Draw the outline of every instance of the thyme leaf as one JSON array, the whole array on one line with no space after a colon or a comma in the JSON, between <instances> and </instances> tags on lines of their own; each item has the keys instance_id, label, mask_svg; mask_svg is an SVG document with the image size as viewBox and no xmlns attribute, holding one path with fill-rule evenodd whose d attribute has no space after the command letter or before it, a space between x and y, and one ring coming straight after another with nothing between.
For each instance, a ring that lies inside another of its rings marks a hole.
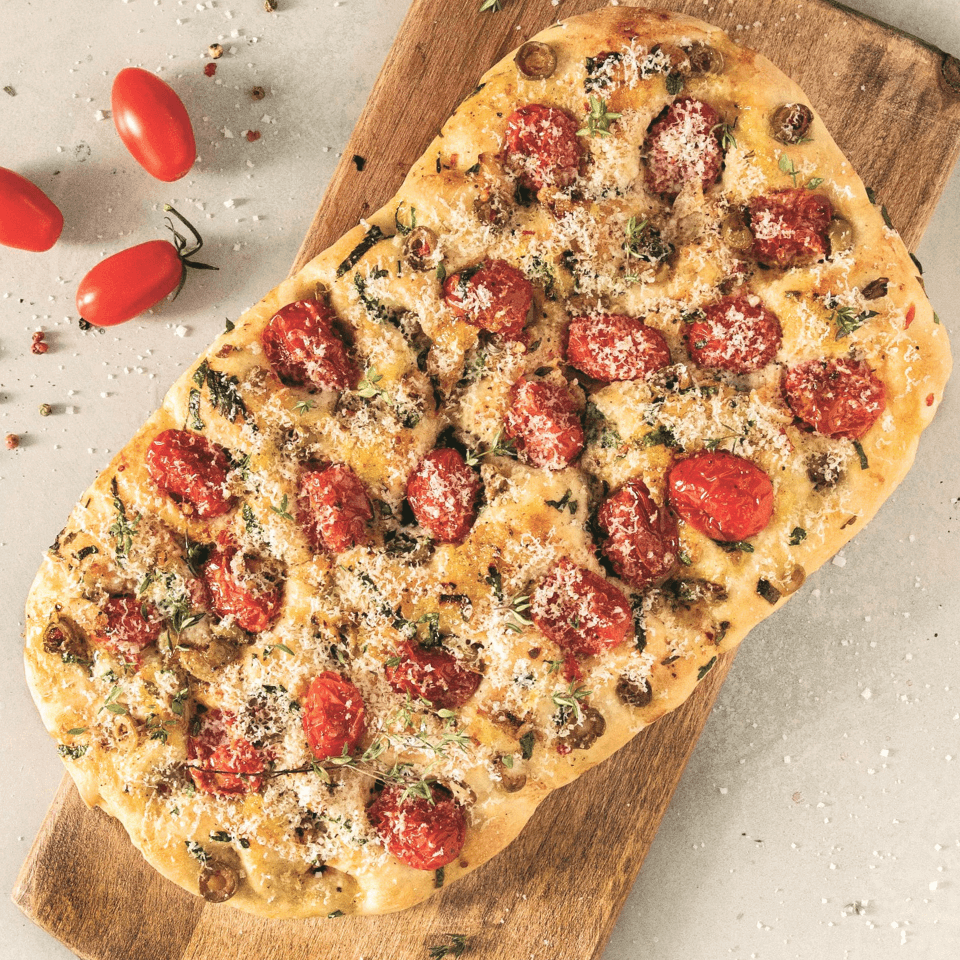
<instances>
[{"instance_id":1,"label":"thyme leaf","mask_svg":"<svg viewBox=\"0 0 960 960\"><path fill-rule=\"evenodd\" d=\"M620 117L621 113L608 111L606 101L590 93L588 97L589 109L585 119L586 125L577 132L577 136L602 137L609 136L610 130L610 123Z\"/></svg>"}]
</instances>

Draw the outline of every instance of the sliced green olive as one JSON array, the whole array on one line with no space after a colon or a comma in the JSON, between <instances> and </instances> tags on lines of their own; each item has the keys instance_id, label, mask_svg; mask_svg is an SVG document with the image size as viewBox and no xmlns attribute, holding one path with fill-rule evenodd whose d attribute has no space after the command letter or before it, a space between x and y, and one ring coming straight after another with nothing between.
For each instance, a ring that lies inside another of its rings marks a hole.
<instances>
[{"instance_id":1,"label":"sliced green olive","mask_svg":"<svg viewBox=\"0 0 960 960\"><path fill-rule=\"evenodd\" d=\"M754 240L752 232L746 221L746 216L742 209L734 208L727 213L721 222L721 235L724 242L731 250L742 251L749 250L753 245Z\"/></svg>"},{"instance_id":2,"label":"sliced green olive","mask_svg":"<svg viewBox=\"0 0 960 960\"><path fill-rule=\"evenodd\" d=\"M873 300L880 299L886 296L888 292L889 279L885 277L881 277L867 284L862 290L863 297L867 300Z\"/></svg>"},{"instance_id":3,"label":"sliced green olive","mask_svg":"<svg viewBox=\"0 0 960 960\"><path fill-rule=\"evenodd\" d=\"M215 682L219 675L222 668L235 659L238 654L238 648L235 644L220 638L214 638L207 646L199 648L180 649L179 654L181 665L192 675L205 682Z\"/></svg>"},{"instance_id":4,"label":"sliced green olive","mask_svg":"<svg viewBox=\"0 0 960 960\"><path fill-rule=\"evenodd\" d=\"M806 578L806 573L803 566L797 564L781 578L772 582L781 595L788 596L796 592L803 584Z\"/></svg>"},{"instance_id":5,"label":"sliced green olive","mask_svg":"<svg viewBox=\"0 0 960 960\"><path fill-rule=\"evenodd\" d=\"M574 749L581 750L589 749L605 733L606 723L602 714L596 709L590 706L581 707L580 718L565 741Z\"/></svg>"},{"instance_id":6,"label":"sliced green olive","mask_svg":"<svg viewBox=\"0 0 960 960\"><path fill-rule=\"evenodd\" d=\"M526 784L527 778L526 774L515 772L509 769L505 768L501 764L499 786L505 793L515 793L521 791Z\"/></svg>"},{"instance_id":7,"label":"sliced green olive","mask_svg":"<svg viewBox=\"0 0 960 960\"><path fill-rule=\"evenodd\" d=\"M407 234L403 246L403 255L406 262L411 268L417 271L425 271L435 268L439 260L439 241L437 236L431 229L421 226L414 229Z\"/></svg>"},{"instance_id":8,"label":"sliced green olive","mask_svg":"<svg viewBox=\"0 0 960 960\"><path fill-rule=\"evenodd\" d=\"M848 250L853 246L854 235L851 223L845 219L840 217L836 217L831 222L828 229L828 238L830 243L831 255Z\"/></svg>"},{"instance_id":9,"label":"sliced green olive","mask_svg":"<svg viewBox=\"0 0 960 960\"><path fill-rule=\"evenodd\" d=\"M217 861L212 860L202 866L200 873L198 883L201 896L210 903L221 903L227 901L235 895L239 886L239 875L235 869Z\"/></svg>"},{"instance_id":10,"label":"sliced green olive","mask_svg":"<svg viewBox=\"0 0 960 960\"><path fill-rule=\"evenodd\" d=\"M42 644L45 651L52 654L58 654L66 660L78 660L87 658L88 650L86 641L78 627L68 619L55 614L44 629L42 636Z\"/></svg>"},{"instance_id":11,"label":"sliced green olive","mask_svg":"<svg viewBox=\"0 0 960 960\"><path fill-rule=\"evenodd\" d=\"M557 61L555 52L548 44L537 41L528 41L519 48L515 57L515 64L522 75L530 79L544 79L550 77L556 69Z\"/></svg>"},{"instance_id":12,"label":"sliced green olive","mask_svg":"<svg viewBox=\"0 0 960 960\"><path fill-rule=\"evenodd\" d=\"M653 694L650 682L643 684L639 683L624 675L619 678L616 689L617 696L624 704L637 708L646 707L652 700Z\"/></svg>"},{"instance_id":13,"label":"sliced green olive","mask_svg":"<svg viewBox=\"0 0 960 960\"><path fill-rule=\"evenodd\" d=\"M707 74L716 75L722 73L725 67L724 55L717 49L701 42L693 42L685 51L690 64L691 73L700 74Z\"/></svg>"},{"instance_id":14,"label":"sliced green olive","mask_svg":"<svg viewBox=\"0 0 960 960\"><path fill-rule=\"evenodd\" d=\"M787 103L777 108L771 116L770 124L773 137L780 142L786 144L797 144L805 139L814 117L812 110L806 105L798 103Z\"/></svg>"}]
</instances>

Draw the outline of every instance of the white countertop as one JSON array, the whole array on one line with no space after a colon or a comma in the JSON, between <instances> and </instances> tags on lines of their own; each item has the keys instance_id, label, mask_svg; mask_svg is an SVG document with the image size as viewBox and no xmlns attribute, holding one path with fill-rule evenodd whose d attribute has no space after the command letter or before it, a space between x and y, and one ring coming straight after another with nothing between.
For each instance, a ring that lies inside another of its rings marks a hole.
<instances>
[{"instance_id":1,"label":"white countertop","mask_svg":"<svg viewBox=\"0 0 960 960\"><path fill-rule=\"evenodd\" d=\"M159 403L169 384L223 327L285 276L407 8L409 0L280 0L280 13L268 15L258 0L23 0L3 5L0 87L13 86L16 96L0 92L0 163L32 177L62 208L68 225L56 248L40 255L0 248L0 436L13 431L23 440L16 452L0 447L0 563L5 644L9 663L0 687L0 890L9 892L63 774L62 764L45 733L23 680L20 655L24 597L41 558L81 492ZM605 953L604 960L746 960L955 958L960 940L960 450L960 392L954 384L920 446L917 466L866 530L744 643ZM172 202L203 231L205 260L222 269L192 276L180 298L150 316L101 333L79 331L73 299L80 277L105 254L162 235L164 202ZM151 179L125 154L109 118L111 78L128 64L155 68L204 105L191 110L201 160L184 180L167 186ZM928 293L956 342L960 342L960 177L955 172L920 249ZM849 0L849 5L960 55L960 3L954 0ZM28 922L4 895L0 899L0 960L60 960L74 955ZM218 41L228 48L213 79L203 76L207 46ZM51 348L45 356L30 354L31 332L43 327ZM268 91L260 103L248 97L254 84ZM40 417L40 403L52 404L52 416Z\"/></svg>"}]
</instances>

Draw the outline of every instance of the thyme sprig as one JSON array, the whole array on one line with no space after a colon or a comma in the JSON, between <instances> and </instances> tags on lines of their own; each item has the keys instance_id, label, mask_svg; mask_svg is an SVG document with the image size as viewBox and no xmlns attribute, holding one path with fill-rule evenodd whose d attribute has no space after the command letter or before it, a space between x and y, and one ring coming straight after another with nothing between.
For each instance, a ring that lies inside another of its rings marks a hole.
<instances>
[{"instance_id":1,"label":"thyme sprig","mask_svg":"<svg viewBox=\"0 0 960 960\"><path fill-rule=\"evenodd\" d=\"M609 112L607 102L601 98L591 94L588 98L589 108L585 118L586 125L577 132L577 136L601 137L610 136L610 123L622 115L618 112Z\"/></svg>"},{"instance_id":2,"label":"thyme sprig","mask_svg":"<svg viewBox=\"0 0 960 960\"><path fill-rule=\"evenodd\" d=\"M514 439L504 436L504 431L501 427L495 435L491 444L485 451L480 448L468 450L465 461L468 466L476 466L484 456L503 456L516 458L517 454Z\"/></svg>"},{"instance_id":3,"label":"thyme sprig","mask_svg":"<svg viewBox=\"0 0 960 960\"><path fill-rule=\"evenodd\" d=\"M132 547L132 543L142 516L138 513L133 519L128 518L124 504L119 495L116 476L111 480L112 502L116 514L113 524L109 527L108 532L115 541L115 553L117 561L122 567L124 558L128 557Z\"/></svg>"}]
</instances>

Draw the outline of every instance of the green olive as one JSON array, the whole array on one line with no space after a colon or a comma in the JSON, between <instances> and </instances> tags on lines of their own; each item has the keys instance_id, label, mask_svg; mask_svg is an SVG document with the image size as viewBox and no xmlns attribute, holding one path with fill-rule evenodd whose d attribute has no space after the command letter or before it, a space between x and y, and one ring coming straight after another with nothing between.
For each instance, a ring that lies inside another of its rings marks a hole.
<instances>
[{"instance_id":1,"label":"green olive","mask_svg":"<svg viewBox=\"0 0 960 960\"><path fill-rule=\"evenodd\" d=\"M231 867L217 861L212 860L202 866L199 877L198 883L201 896L209 902L216 903L225 902L235 895L239 886L239 876L236 870Z\"/></svg>"},{"instance_id":2,"label":"green olive","mask_svg":"<svg viewBox=\"0 0 960 960\"><path fill-rule=\"evenodd\" d=\"M770 124L773 137L780 142L786 144L797 144L805 139L814 118L813 112L808 106L798 103L786 103L776 109L771 116Z\"/></svg>"},{"instance_id":3,"label":"green olive","mask_svg":"<svg viewBox=\"0 0 960 960\"><path fill-rule=\"evenodd\" d=\"M724 56L718 49L702 42L694 42L686 50L686 54L689 60L691 71L696 74L707 74L716 75L722 73L725 67Z\"/></svg>"},{"instance_id":4,"label":"green olive","mask_svg":"<svg viewBox=\"0 0 960 960\"><path fill-rule=\"evenodd\" d=\"M522 75L530 79L544 79L550 77L556 69L557 61L555 52L548 44L537 41L528 41L519 48L515 57L515 64Z\"/></svg>"},{"instance_id":5,"label":"green olive","mask_svg":"<svg viewBox=\"0 0 960 960\"><path fill-rule=\"evenodd\" d=\"M831 255L849 250L853 245L854 236L852 224L846 219L839 217L835 217L831 222L828 229L828 237L830 244Z\"/></svg>"},{"instance_id":6,"label":"green olive","mask_svg":"<svg viewBox=\"0 0 960 960\"><path fill-rule=\"evenodd\" d=\"M753 245L754 240L753 235L746 221L745 216L742 210L735 208L729 211L721 222L721 235L725 244L733 250L742 252L750 249Z\"/></svg>"},{"instance_id":7,"label":"green olive","mask_svg":"<svg viewBox=\"0 0 960 960\"><path fill-rule=\"evenodd\" d=\"M580 708L580 718L566 739L566 743L574 749L582 750L588 749L605 733L606 723L602 714L596 709L590 706Z\"/></svg>"},{"instance_id":8,"label":"green olive","mask_svg":"<svg viewBox=\"0 0 960 960\"><path fill-rule=\"evenodd\" d=\"M414 229L406 236L403 246L403 255L407 264L416 271L424 271L434 268L439 261L439 243L437 235L431 229L421 226Z\"/></svg>"},{"instance_id":9,"label":"green olive","mask_svg":"<svg viewBox=\"0 0 960 960\"><path fill-rule=\"evenodd\" d=\"M88 651L86 641L78 627L70 620L55 613L44 630L42 636L42 644L45 651L52 654L58 654L65 660L79 660L87 658Z\"/></svg>"},{"instance_id":10,"label":"green olive","mask_svg":"<svg viewBox=\"0 0 960 960\"><path fill-rule=\"evenodd\" d=\"M653 697L652 688L649 681L645 684L641 684L624 675L619 678L616 689L617 696L624 704L637 708L644 708L651 702Z\"/></svg>"}]
</instances>

